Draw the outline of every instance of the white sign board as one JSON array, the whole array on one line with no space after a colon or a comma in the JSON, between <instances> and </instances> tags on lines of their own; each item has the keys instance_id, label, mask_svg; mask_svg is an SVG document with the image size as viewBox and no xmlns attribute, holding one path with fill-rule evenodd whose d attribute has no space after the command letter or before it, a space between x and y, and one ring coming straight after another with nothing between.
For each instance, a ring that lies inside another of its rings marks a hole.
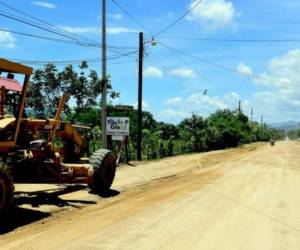
<instances>
[{"instance_id":1,"label":"white sign board","mask_svg":"<svg viewBox=\"0 0 300 250\"><path fill-rule=\"evenodd\" d=\"M107 135L118 136L128 136L129 134L129 128L130 124L129 117L107 117L106 126L106 133Z\"/></svg>"}]
</instances>

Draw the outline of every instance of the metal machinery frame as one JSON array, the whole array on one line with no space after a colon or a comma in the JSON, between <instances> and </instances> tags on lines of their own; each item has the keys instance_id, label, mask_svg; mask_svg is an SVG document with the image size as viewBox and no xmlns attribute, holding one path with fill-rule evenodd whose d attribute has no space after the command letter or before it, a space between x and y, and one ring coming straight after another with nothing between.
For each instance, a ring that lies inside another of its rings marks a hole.
<instances>
[{"instance_id":1,"label":"metal machinery frame","mask_svg":"<svg viewBox=\"0 0 300 250\"><path fill-rule=\"evenodd\" d=\"M93 154L90 159L82 158L82 151L84 143L84 137L77 131L76 126L68 122L64 122L60 120L61 113L68 98L67 94L64 94L61 99L54 118L45 120L28 118L23 117L25 109L26 98L30 80L33 69L24 65L9 61L4 59L0 59L0 72L7 72L13 74L20 74L25 75L22 91L20 95L16 118L6 117L3 115L4 109L4 103L6 90L2 86L1 91L0 113L2 112L0 119L0 156L3 163L11 169L12 175L14 182L23 183L81 183L89 185L97 191L101 188L105 189L109 188L113 181L116 167L116 157L111 151L104 149L100 149ZM63 148L56 148L54 142L56 138L60 138ZM7 133L12 136L3 136L3 133ZM41 138L42 133L47 135Z\"/></svg>"}]
</instances>

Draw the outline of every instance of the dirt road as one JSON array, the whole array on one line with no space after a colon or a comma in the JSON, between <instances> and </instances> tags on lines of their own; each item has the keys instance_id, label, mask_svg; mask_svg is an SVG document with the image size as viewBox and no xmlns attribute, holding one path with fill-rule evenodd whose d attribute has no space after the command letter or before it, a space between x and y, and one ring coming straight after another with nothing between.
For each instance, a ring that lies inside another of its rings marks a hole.
<instances>
[{"instance_id":1,"label":"dirt road","mask_svg":"<svg viewBox=\"0 0 300 250\"><path fill-rule=\"evenodd\" d=\"M104 199L88 193L85 189L65 194L65 188L58 186L42 186L48 195L34 192L33 186L18 186L19 196L17 200L21 207L16 212L15 220L20 219L21 223L13 223L1 231L0 242L0 249L201 249L300 249L300 142L282 142L273 147L266 145L251 145L241 149L230 150L170 158L166 160L142 164L136 167L120 167L112 190L112 197ZM56 196L50 195L54 189Z\"/></svg>"}]
</instances>

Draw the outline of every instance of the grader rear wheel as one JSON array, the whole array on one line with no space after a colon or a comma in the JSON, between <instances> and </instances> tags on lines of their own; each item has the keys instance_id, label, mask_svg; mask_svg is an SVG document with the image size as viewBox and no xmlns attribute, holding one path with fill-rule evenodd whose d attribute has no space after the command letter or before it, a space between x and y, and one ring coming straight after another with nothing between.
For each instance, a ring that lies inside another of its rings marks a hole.
<instances>
[{"instance_id":1,"label":"grader rear wheel","mask_svg":"<svg viewBox=\"0 0 300 250\"><path fill-rule=\"evenodd\" d=\"M14 188L12 179L10 174L6 166L0 166L0 213L1 213L9 209L12 203L13 199L13 194Z\"/></svg>"},{"instance_id":2,"label":"grader rear wheel","mask_svg":"<svg viewBox=\"0 0 300 250\"><path fill-rule=\"evenodd\" d=\"M102 149L95 151L90 158L90 164L92 164L94 171L94 175L93 182L89 186L92 191L96 193L104 193L108 191L113 182L115 176L116 168L116 157L113 152L110 151L105 149Z\"/></svg>"}]
</instances>

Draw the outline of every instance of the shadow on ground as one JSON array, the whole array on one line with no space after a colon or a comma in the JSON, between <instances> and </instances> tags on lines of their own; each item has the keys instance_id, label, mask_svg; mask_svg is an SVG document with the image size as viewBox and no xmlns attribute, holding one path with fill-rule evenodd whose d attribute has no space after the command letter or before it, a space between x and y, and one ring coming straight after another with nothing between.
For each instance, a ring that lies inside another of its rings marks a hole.
<instances>
[{"instance_id":1,"label":"shadow on ground","mask_svg":"<svg viewBox=\"0 0 300 250\"><path fill-rule=\"evenodd\" d=\"M75 204L94 204L97 202L82 200L69 200L60 198L59 196L70 193L85 189L87 187L85 186L78 185L74 186L65 186L64 188L60 188L41 191L31 192L16 192L15 195L15 204L18 205L30 204L33 207L38 207L42 205L52 205L60 207L70 206L73 207L79 207Z\"/></svg>"},{"instance_id":2,"label":"shadow on ground","mask_svg":"<svg viewBox=\"0 0 300 250\"><path fill-rule=\"evenodd\" d=\"M0 235L3 234L10 232L17 228L40 220L50 216L51 214L49 213L37 211L35 210L22 208L18 207L14 207L10 212L0 217Z\"/></svg>"},{"instance_id":3,"label":"shadow on ground","mask_svg":"<svg viewBox=\"0 0 300 250\"><path fill-rule=\"evenodd\" d=\"M9 212L4 215L0 216L0 235L10 232L19 227L24 226L51 216L51 212L45 212L34 209L27 208L27 204L33 208L38 208L43 205L51 205L59 207L68 207L79 208L83 205L96 204L95 201L63 199L58 196L86 189L86 186L78 185L75 186L65 186L62 188L51 189L42 191L30 192L16 192L15 195L14 206ZM121 192L114 190L110 190L100 194L100 197L107 198L115 196ZM26 208L22 207L24 204Z\"/></svg>"},{"instance_id":4,"label":"shadow on ground","mask_svg":"<svg viewBox=\"0 0 300 250\"><path fill-rule=\"evenodd\" d=\"M108 198L116 196L120 194L120 192L116 190L112 189L110 189L104 192L98 193L96 193L92 191L88 192L92 194L98 195L103 198Z\"/></svg>"}]
</instances>

